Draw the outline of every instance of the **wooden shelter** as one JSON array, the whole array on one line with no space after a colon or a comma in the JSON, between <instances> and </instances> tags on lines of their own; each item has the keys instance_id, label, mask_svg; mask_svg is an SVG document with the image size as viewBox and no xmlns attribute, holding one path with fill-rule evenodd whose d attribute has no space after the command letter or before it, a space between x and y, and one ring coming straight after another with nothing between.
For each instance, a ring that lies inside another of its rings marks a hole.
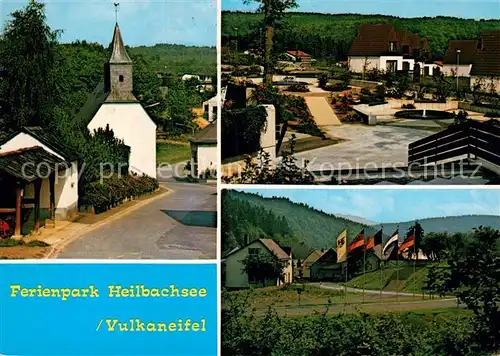
<instances>
[{"instance_id":1,"label":"wooden shelter","mask_svg":"<svg viewBox=\"0 0 500 356\"><path fill-rule=\"evenodd\" d=\"M23 206L30 204L34 206L33 210L34 216L34 231L38 232L40 225L40 196L42 181L46 179L49 181L49 219L55 222L55 178L58 171L66 168L70 163L66 162L62 159L48 152L41 147L30 147L0 154L0 214L14 214L14 237L19 238L21 234ZM23 193L25 188L28 184L33 184L34 188L34 198L25 198Z\"/></svg>"}]
</instances>

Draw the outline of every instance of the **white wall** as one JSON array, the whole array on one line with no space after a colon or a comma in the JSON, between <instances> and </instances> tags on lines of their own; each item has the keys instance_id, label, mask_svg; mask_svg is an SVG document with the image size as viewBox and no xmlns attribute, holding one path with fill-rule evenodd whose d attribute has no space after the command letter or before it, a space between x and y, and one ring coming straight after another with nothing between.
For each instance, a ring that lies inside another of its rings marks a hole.
<instances>
[{"instance_id":1,"label":"white wall","mask_svg":"<svg viewBox=\"0 0 500 356\"><path fill-rule=\"evenodd\" d=\"M205 112L205 108L208 104L208 121L211 122L214 120L217 114L217 103L218 105L217 97L215 97L203 103L203 108Z\"/></svg>"},{"instance_id":2,"label":"white wall","mask_svg":"<svg viewBox=\"0 0 500 356\"><path fill-rule=\"evenodd\" d=\"M252 284L248 283L248 275L242 271L243 264L240 262L248 256L248 248L260 248L264 252L271 253L260 241L256 240L249 245L235 252L225 260L226 268L225 287L230 288L248 288L252 286ZM283 270L285 283L291 283L293 278L293 273L292 258L287 263ZM277 279L276 284L270 284L272 285L280 285L281 282Z\"/></svg>"},{"instance_id":3,"label":"white wall","mask_svg":"<svg viewBox=\"0 0 500 356\"><path fill-rule=\"evenodd\" d=\"M71 167L69 167L65 170L58 172L55 182L55 194L56 218L60 220L65 220L69 218L77 212L78 204L78 166L76 161L71 163ZM4 153L17 150L36 146L41 147L48 152L64 160L64 157L60 154L47 147L35 138L25 133L20 133L0 147L0 153ZM41 196L41 208L49 208L49 203L50 191L48 178L42 181ZM26 187L25 192L25 197L34 197L34 188L32 184Z\"/></svg>"},{"instance_id":4,"label":"white wall","mask_svg":"<svg viewBox=\"0 0 500 356\"><path fill-rule=\"evenodd\" d=\"M209 144L202 144L198 145L197 152L197 157L198 169L197 176L203 173L207 168L212 170L217 168L217 160L218 154L217 145L215 144L207 145Z\"/></svg>"},{"instance_id":5,"label":"white wall","mask_svg":"<svg viewBox=\"0 0 500 356\"><path fill-rule=\"evenodd\" d=\"M457 68L457 65L451 64L443 64L442 71L444 75L448 75L449 76L453 75L453 71L457 72L458 70L458 75L460 76L469 77L472 66L471 64L463 65L459 65Z\"/></svg>"},{"instance_id":6,"label":"white wall","mask_svg":"<svg viewBox=\"0 0 500 356\"><path fill-rule=\"evenodd\" d=\"M265 130L261 134L261 139L260 143L262 149L270 155L271 164L274 165L276 160L276 111L274 105L262 105L265 107L267 115L267 121Z\"/></svg>"},{"instance_id":7,"label":"white wall","mask_svg":"<svg viewBox=\"0 0 500 356\"><path fill-rule=\"evenodd\" d=\"M403 56L381 56L380 59L380 70L387 71L387 62L390 61L396 61L396 70L402 70L403 68ZM413 70L413 67L410 63L410 70ZM404 60L407 61L411 61L409 60Z\"/></svg>"},{"instance_id":8,"label":"white wall","mask_svg":"<svg viewBox=\"0 0 500 356\"><path fill-rule=\"evenodd\" d=\"M129 163L130 170L139 174L143 174L156 178L157 174L156 167L156 126L143 108L140 103L105 103L100 108L88 126L88 129L93 133L98 127L106 128L107 123L114 132L115 137L123 140L125 144L129 146L131 151Z\"/></svg>"},{"instance_id":9,"label":"white wall","mask_svg":"<svg viewBox=\"0 0 500 356\"><path fill-rule=\"evenodd\" d=\"M350 70L351 71L357 73L362 73L364 67L366 62L366 69L367 71L371 69L379 69L380 63L380 58L378 57L349 57L348 59L348 63Z\"/></svg>"}]
</instances>

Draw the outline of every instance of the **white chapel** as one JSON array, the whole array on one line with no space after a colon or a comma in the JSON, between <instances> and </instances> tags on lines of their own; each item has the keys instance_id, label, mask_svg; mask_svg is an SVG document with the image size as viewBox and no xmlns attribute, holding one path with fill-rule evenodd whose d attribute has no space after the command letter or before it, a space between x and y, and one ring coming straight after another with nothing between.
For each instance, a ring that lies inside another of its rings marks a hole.
<instances>
[{"instance_id":1,"label":"white chapel","mask_svg":"<svg viewBox=\"0 0 500 356\"><path fill-rule=\"evenodd\" d=\"M105 129L107 125L112 129L116 137L122 140L130 149L129 170L140 175L144 174L156 178L156 125L132 92L133 88L133 63L126 51L121 35L118 23L116 23L112 43L112 53L104 71L104 79L96 88L82 108L78 115L82 120L86 120L88 129L93 132L99 128Z\"/></svg>"}]
</instances>

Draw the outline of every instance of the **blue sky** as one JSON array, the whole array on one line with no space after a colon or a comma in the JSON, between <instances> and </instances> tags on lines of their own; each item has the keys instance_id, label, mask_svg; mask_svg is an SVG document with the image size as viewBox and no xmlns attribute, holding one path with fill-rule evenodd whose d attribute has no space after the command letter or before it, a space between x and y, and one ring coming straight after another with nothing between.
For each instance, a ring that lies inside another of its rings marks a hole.
<instances>
[{"instance_id":1,"label":"blue sky","mask_svg":"<svg viewBox=\"0 0 500 356\"><path fill-rule=\"evenodd\" d=\"M258 194L265 197L279 196L288 198L295 202L305 203L318 209L328 213L357 216L376 222L388 223L393 222L400 222L432 217L455 216L473 214L498 215L500 219L500 190L466 189L446 189L436 190L420 189L416 190L374 189L332 189L328 190L322 189L274 189L268 190L248 189L242 191Z\"/></svg>"},{"instance_id":2,"label":"blue sky","mask_svg":"<svg viewBox=\"0 0 500 356\"><path fill-rule=\"evenodd\" d=\"M200 45L215 46L217 41L217 0L129 0L120 2L119 23L126 44L131 46L144 45L153 45L157 43L171 43L189 45ZM111 41L115 19L113 0L45 0L47 19L50 26L54 29L61 29L65 31L61 37L61 42L70 42L78 39L93 42L97 42L107 46ZM21 8L27 4L29 0L0 0L0 18L2 28L12 11Z\"/></svg>"},{"instance_id":3,"label":"blue sky","mask_svg":"<svg viewBox=\"0 0 500 356\"><path fill-rule=\"evenodd\" d=\"M500 0L484 0L478 1L470 0L466 1L462 0L368 0L361 1L357 0L296 0L300 7L295 11L309 12L332 13L347 13L378 14L398 16L402 17L445 16L480 19L482 18L487 19L498 18L500 13ZM236 10L249 11L253 10L257 7L254 3L251 6L243 5L243 0L222 0L222 6L223 10Z\"/></svg>"}]
</instances>

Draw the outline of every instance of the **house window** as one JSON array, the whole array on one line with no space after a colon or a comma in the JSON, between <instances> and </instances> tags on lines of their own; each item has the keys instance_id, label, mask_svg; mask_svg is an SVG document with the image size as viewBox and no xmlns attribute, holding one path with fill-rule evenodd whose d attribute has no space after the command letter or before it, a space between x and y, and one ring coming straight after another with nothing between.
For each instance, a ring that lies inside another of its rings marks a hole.
<instances>
[{"instance_id":1,"label":"house window","mask_svg":"<svg viewBox=\"0 0 500 356\"><path fill-rule=\"evenodd\" d=\"M403 62L403 71L404 71L408 72L410 69L410 63L408 62Z\"/></svg>"},{"instance_id":2,"label":"house window","mask_svg":"<svg viewBox=\"0 0 500 356\"><path fill-rule=\"evenodd\" d=\"M390 72L396 72L397 68L397 61L387 61L387 71Z\"/></svg>"},{"instance_id":3,"label":"house window","mask_svg":"<svg viewBox=\"0 0 500 356\"><path fill-rule=\"evenodd\" d=\"M391 41L390 43L389 41L389 51L391 52L395 52L396 50L396 43L395 41Z\"/></svg>"},{"instance_id":4,"label":"house window","mask_svg":"<svg viewBox=\"0 0 500 356\"><path fill-rule=\"evenodd\" d=\"M125 76L121 75L119 77L119 82L123 82L124 81L124 77Z\"/></svg>"},{"instance_id":5,"label":"house window","mask_svg":"<svg viewBox=\"0 0 500 356\"><path fill-rule=\"evenodd\" d=\"M428 76L430 72L429 71L429 67L427 66L425 67L424 68L424 75L427 76Z\"/></svg>"},{"instance_id":6,"label":"house window","mask_svg":"<svg viewBox=\"0 0 500 356\"><path fill-rule=\"evenodd\" d=\"M403 54L410 54L410 47L408 45L404 45L402 48Z\"/></svg>"},{"instance_id":7,"label":"house window","mask_svg":"<svg viewBox=\"0 0 500 356\"><path fill-rule=\"evenodd\" d=\"M254 255L258 254L260 249L258 248L249 248L249 255Z\"/></svg>"}]
</instances>

